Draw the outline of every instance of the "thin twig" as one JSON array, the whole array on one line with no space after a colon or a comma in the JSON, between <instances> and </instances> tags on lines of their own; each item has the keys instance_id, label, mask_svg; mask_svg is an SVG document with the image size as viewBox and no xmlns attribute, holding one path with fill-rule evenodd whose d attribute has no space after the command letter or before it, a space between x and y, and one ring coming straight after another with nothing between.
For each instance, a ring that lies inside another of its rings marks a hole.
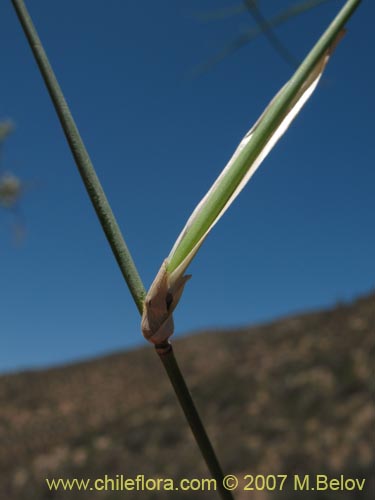
<instances>
[{"instance_id":1,"label":"thin twig","mask_svg":"<svg viewBox=\"0 0 375 500\"><path fill-rule=\"evenodd\" d=\"M258 25L248 30L222 48L219 52L207 61L196 66L190 73L190 77L195 77L208 71L227 57L247 44L263 33L263 29ZM269 27L272 29L282 24L290 19L331 0L305 0L289 7L267 21ZM247 8L243 5L243 11Z\"/></svg>"},{"instance_id":2,"label":"thin twig","mask_svg":"<svg viewBox=\"0 0 375 500\"><path fill-rule=\"evenodd\" d=\"M294 56L286 47L278 37L275 33L271 24L263 15L260 9L257 4L256 0L244 0L244 3L250 13L258 26L273 47L285 61L289 64L294 68L298 67L299 62Z\"/></svg>"}]
</instances>

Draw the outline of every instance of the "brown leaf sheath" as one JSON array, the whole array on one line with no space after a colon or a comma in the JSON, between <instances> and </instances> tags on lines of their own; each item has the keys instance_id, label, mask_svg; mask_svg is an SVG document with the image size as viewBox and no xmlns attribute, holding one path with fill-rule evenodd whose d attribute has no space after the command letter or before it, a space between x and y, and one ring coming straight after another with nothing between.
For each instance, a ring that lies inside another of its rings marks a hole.
<instances>
[{"instance_id":1,"label":"brown leaf sheath","mask_svg":"<svg viewBox=\"0 0 375 500\"><path fill-rule=\"evenodd\" d=\"M186 283L190 279L191 275L186 275L178 278L171 288L169 284L169 276L166 269L166 261L164 261L160 269L145 298L141 324L142 332L146 339L155 344L164 344L174 332L173 312L179 301Z\"/></svg>"}]
</instances>

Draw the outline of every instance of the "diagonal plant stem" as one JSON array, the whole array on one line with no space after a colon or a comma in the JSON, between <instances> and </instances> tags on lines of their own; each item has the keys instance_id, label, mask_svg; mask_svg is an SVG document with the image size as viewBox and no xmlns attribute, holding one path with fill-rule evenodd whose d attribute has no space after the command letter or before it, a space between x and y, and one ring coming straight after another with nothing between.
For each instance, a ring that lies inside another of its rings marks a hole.
<instances>
[{"instance_id":1,"label":"diagonal plant stem","mask_svg":"<svg viewBox=\"0 0 375 500\"><path fill-rule=\"evenodd\" d=\"M15 9L42 75L53 103L80 174L103 229L119 266L139 311L142 312L145 290L139 275L108 201L90 159L68 106L38 35L23 0L12 0Z\"/></svg>"},{"instance_id":2,"label":"diagonal plant stem","mask_svg":"<svg viewBox=\"0 0 375 500\"><path fill-rule=\"evenodd\" d=\"M63 94L23 0L11 0L46 85L82 179L108 241L138 309L142 313L146 291L110 206L96 173ZM224 500L233 500L232 494L223 487L223 473L216 455L193 401L177 362L171 344L167 344L156 346L156 350L161 360L204 459L211 473L217 484L218 491Z\"/></svg>"},{"instance_id":3,"label":"diagonal plant stem","mask_svg":"<svg viewBox=\"0 0 375 500\"><path fill-rule=\"evenodd\" d=\"M329 55L344 32L344 26L362 0L347 0L342 8L306 57L287 84L280 91L271 102L254 127L248 133L250 140L238 148L227 166L200 204L196 208L168 257L166 267L169 273L174 272L194 249L198 247L209 230L216 222L228 204L229 200L233 201L239 192L238 187L245 184L244 179L250 180L251 169L271 142L271 138L282 124L291 107L296 105L296 97L307 90L305 87L311 77L315 75L321 65L324 70L324 57Z\"/></svg>"}]
</instances>

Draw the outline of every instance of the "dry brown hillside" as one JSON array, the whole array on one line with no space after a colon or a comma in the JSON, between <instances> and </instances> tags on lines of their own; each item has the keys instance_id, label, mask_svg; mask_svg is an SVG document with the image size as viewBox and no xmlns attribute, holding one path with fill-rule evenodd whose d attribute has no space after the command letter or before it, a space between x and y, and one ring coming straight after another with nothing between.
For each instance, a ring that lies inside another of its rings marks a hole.
<instances>
[{"instance_id":1,"label":"dry brown hillside","mask_svg":"<svg viewBox=\"0 0 375 500\"><path fill-rule=\"evenodd\" d=\"M290 487L281 492L236 492L236 498L266 499L271 498L327 499L372 498L370 470L374 463L374 401L372 392L375 336L375 294L348 305L341 305L331 310L286 318L269 324L232 331L205 332L174 341L175 351L195 400L226 472L234 474L323 474L367 479L363 492L293 492ZM87 362L47 370L0 376L0 499L8 500L154 498L218 498L215 493L159 493L47 491L45 477L100 477L119 474L131 477L141 474L151 477L208 477L207 472L161 365L151 347L147 347Z\"/></svg>"}]
</instances>

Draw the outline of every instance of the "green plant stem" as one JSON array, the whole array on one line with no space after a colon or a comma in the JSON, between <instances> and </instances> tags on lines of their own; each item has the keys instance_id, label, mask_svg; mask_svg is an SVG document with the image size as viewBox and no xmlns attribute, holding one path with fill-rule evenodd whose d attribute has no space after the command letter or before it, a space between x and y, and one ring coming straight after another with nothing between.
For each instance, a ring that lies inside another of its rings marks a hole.
<instances>
[{"instance_id":1,"label":"green plant stem","mask_svg":"<svg viewBox=\"0 0 375 500\"><path fill-rule=\"evenodd\" d=\"M221 179L220 183L210 194L188 230L177 246L167 265L167 271L172 274L196 246L218 216L252 164L258 157L275 131L282 121L291 104L312 70L326 51L330 47L345 24L358 6L362 0L348 0L304 60L287 84L278 95L277 99L267 109L252 135L251 141L240 152L230 168Z\"/></svg>"},{"instance_id":2,"label":"green plant stem","mask_svg":"<svg viewBox=\"0 0 375 500\"><path fill-rule=\"evenodd\" d=\"M178 399L195 438L212 476L216 480L217 490L223 499L232 500L233 498L232 493L224 488L223 483L223 474L222 470L207 434L204 426L197 411L183 376L180 370L175 357L171 343L161 344L156 346L156 350L170 379Z\"/></svg>"},{"instance_id":3,"label":"green plant stem","mask_svg":"<svg viewBox=\"0 0 375 500\"><path fill-rule=\"evenodd\" d=\"M144 298L146 294L145 289L104 192L79 133L48 59L23 0L12 0L15 9L47 87L83 181L101 224L123 275L129 288L139 312L142 313ZM217 482L220 495L225 500L229 500L233 498L231 494L222 487L223 474L217 458L179 368L171 346L167 354L159 354L190 427L208 467L211 473Z\"/></svg>"},{"instance_id":4,"label":"green plant stem","mask_svg":"<svg viewBox=\"0 0 375 500\"><path fill-rule=\"evenodd\" d=\"M22 0L12 0L15 9L48 90L74 158L78 169L102 227L118 264L140 313L143 309L143 302L146 292L142 282L105 194L95 171L63 94L26 7Z\"/></svg>"}]
</instances>

